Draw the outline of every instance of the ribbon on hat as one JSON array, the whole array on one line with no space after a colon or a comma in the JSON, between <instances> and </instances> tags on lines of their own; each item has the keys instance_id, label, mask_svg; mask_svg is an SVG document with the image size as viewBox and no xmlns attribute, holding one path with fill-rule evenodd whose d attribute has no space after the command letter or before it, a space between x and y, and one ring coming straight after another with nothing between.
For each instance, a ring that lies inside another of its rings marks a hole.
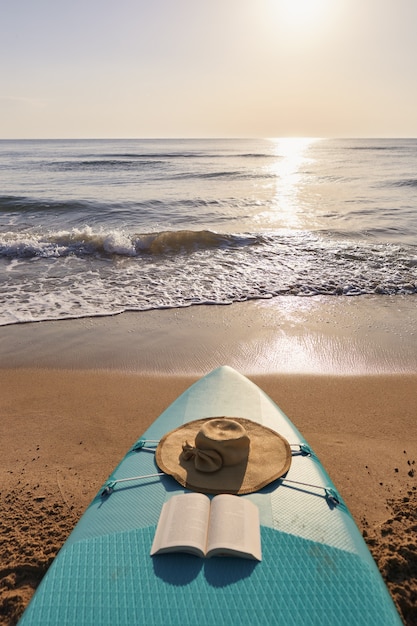
<instances>
[{"instance_id":1,"label":"ribbon on hat","mask_svg":"<svg viewBox=\"0 0 417 626\"><path fill-rule=\"evenodd\" d=\"M182 449L181 458L186 461L194 460L194 465L197 470L203 472L216 472L222 467L223 463L222 457L216 450L203 449L197 448L191 445L187 441L183 444Z\"/></svg>"}]
</instances>

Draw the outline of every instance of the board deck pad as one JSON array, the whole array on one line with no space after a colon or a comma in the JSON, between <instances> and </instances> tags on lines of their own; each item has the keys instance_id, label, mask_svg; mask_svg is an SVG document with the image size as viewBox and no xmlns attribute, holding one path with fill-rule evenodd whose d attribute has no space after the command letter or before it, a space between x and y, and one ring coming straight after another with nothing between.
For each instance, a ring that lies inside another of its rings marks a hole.
<instances>
[{"instance_id":1,"label":"board deck pad","mask_svg":"<svg viewBox=\"0 0 417 626\"><path fill-rule=\"evenodd\" d=\"M186 491L172 477L166 476L116 483L120 479L159 472L152 452L134 445L109 478L78 523L48 571L21 620L23 626L30 624L162 624L205 624L302 625L400 625L401 621L376 565L354 521L333 484L313 452L292 423L258 387L231 368L224 366L213 371L180 396L148 429L140 440L157 440L170 430L190 420L224 415L252 419L276 430L292 444L293 459L286 481L279 479L256 493L245 495L259 506L261 524L262 562L227 557L208 559L177 553L150 557L149 554L162 504L173 495ZM108 486L112 486L107 495L102 494Z\"/></svg>"}]
</instances>

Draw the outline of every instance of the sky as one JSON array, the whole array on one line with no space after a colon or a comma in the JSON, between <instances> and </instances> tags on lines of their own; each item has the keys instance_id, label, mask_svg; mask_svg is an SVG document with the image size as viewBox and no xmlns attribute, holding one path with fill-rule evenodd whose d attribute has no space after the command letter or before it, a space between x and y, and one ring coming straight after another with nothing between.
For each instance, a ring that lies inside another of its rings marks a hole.
<instances>
[{"instance_id":1,"label":"sky","mask_svg":"<svg viewBox=\"0 0 417 626\"><path fill-rule=\"evenodd\" d=\"M417 0L70 0L0 0L0 138L79 138L260 137L417 137Z\"/></svg>"}]
</instances>

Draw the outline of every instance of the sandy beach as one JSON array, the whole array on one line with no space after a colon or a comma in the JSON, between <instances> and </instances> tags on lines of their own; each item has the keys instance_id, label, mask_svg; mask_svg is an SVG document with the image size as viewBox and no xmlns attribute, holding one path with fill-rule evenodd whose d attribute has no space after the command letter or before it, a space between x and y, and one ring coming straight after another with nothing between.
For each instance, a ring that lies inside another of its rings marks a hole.
<instances>
[{"instance_id":1,"label":"sandy beach","mask_svg":"<svg viewBox=\"0 0 417 626\"><path fill-rule=\"evenodd\" d=\"M42 577L81 514L124 453L158 415L195 380L220 364L230 364L257 383L288 415L314 448L345 500L363 534L396 603L405 625L417 624L416 544L417 514L417 430L416 426L417 372L417 326L414 298L377 299L348 298L278 299L237 304L226 307L197 307L100 318L8 326L0 328L0 413L2 422L1 453L1 533L0 624L15 624Z\"/></svg>"}]
</instances>

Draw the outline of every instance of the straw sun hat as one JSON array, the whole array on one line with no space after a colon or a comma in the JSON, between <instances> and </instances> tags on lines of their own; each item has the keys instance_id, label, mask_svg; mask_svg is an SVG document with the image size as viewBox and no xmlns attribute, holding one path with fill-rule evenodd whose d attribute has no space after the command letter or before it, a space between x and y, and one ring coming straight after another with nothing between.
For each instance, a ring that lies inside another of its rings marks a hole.
<instances>
[{"instance_id":1,"label":"straw sun hat","mask_svg":"<svg viewBox=\"0 0 417 626\"><path fill-rule=\"evenodd\" d=\"M164 435L160 441L156 450L156 463L163 472L173 476L183 486L194 491L213 494L222 493L243 494L255 492L287 472L291 463L291 450L287 441L276 432L256 422L243 418L213 417L189 422Z\"/></svg>"}]
</instances>

